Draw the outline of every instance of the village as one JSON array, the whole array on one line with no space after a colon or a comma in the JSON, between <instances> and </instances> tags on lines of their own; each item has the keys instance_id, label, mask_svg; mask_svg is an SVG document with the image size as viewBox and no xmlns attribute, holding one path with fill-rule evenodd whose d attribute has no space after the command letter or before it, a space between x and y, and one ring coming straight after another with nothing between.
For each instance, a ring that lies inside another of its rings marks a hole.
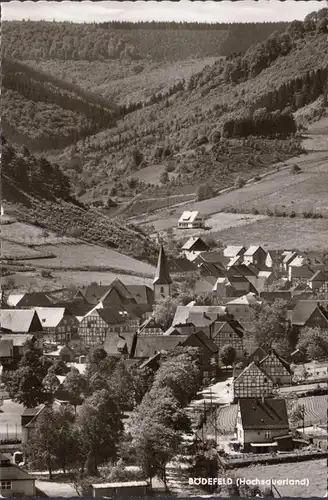
<instances>
[{"instance_id":1,"label":"village","mask_svg":"<svg viewBox=\"0 0 328 500\"><path fill-rule=\"evenodd\" d=\"M260 245L218 246L207 243L206 237L192 236L182 243L179 258L168 257L163 243L159 242L158 261L152 287L146 285L125 285L119 278L108 284L92 283L66 298L55 293L14 291L2 294L0 350L2 407L0 416L1 494L7 496L36 495L54 480L55 488L42 492L48 496L55 496L59 483L72 484L66 496L80 495L109 496L120 494L144 496L162 491L178 495L199 494L201 487L188 487L188 477L220 477L232 470L254 465L287 464L315 461L327 458L328 273L324 254L285 249L277 250L263 249ZM62 457L56 455L54 441L45 438L54 428L66 429L77 420L90 447L80 456L74 432L67 432L67 442L59 441ZM171 395L176 396L176 404L190 424L173 424L170 419L158 416L166 404L172 406ZM184 212L178 223L179 230L199 228L204 224L198 212ZM97 399L108 386L120 397L108 403L106 416L101 417L101 405ZM110 438L108 414L117 412L123 428ZM153 426L158 450L145 429L158 418L162 434ZM76 472L85 458L87 473L77 479ZM124 449L127 441L136 452L132 460ZM111 444L120 451L114 454L100 450ZM94 418L97 440L88 426ZM172 442L165 434L175 428ZM271 488L270 495L280 496L279 491ZM57 474L71 479L52 479ZM100 415L91 413L94 404ZM231 491L223 490L224 496L232 496ZM147 462L147 453L153 462L152 467ZM49 473L49 484L43 478ZM213 488L207 486L207 492L213 493ZM267 496L260 489L258 496Z\"/></svg>"}]
</instances>

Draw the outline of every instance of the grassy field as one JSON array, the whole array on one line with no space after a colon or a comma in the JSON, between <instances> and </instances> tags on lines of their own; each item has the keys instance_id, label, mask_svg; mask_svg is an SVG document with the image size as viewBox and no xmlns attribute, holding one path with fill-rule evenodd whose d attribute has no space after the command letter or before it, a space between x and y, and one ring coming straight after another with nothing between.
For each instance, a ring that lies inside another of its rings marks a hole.
<instances>
[{"instance_id":1,"label":"grassy field","mask_svg":"<svg viewBox=\"0 0 328 500\"><path fill-rule=\"evenodd\" d=\"M234 476L251 479L272 479L281 480L286 479L293 480L307 478L309 479L309 487L298 485L291 485L277 486L280 495L284 497L323 497L327 489L327 461L324 459L294 463L290 463L270 465L263 466L258 464L250 467L234 470Z\"/></svg>"}]
</instances>

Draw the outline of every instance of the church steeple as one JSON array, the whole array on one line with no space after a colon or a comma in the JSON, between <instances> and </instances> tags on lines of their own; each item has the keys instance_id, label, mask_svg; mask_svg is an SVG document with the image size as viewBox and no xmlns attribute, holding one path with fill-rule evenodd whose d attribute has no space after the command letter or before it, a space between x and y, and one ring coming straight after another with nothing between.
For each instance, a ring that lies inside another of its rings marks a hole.
<instances>
[{"instance_id":1,"label":"church steeple","mask_svg":"<svg viewBox=\"0 0 328 500\"><path fill-rule=\"evenodd\" d=\"M155 300L166 297L171 295L172 280L169 273L167 261L163 246L161 244L160 248L156 273L153 282L154 292L155 296Z\"/></svg>"}]
</instances>

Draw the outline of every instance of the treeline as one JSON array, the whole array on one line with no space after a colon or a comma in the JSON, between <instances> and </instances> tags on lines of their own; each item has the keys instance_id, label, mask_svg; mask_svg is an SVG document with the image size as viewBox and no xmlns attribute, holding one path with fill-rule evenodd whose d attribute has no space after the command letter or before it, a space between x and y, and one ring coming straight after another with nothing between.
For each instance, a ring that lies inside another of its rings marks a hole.
<instances>
[{"instance_id":1,"label":"treeline","mask_svg":"<svg viewBox=\"0 0 328 500\"><path fill-rule=\"evenodd\" d=\"M217 22L213 23L195 22L182 21L178 22L171 21L169 22L160 22L154 21L140 22L113 21L109 22L99 23L100 27L108 29L120 29L133 30L137 29L142 30L152 29L161 30L175 30L179 29L186 30L184 29L201 30L226 30L232 28L238 30L242 30L245 26L251 29L257 28L259 26L266 30L271 27L275 30L281 27L285 27L290 23L284 22L266 22L256 23L252 22L248 23L240 23L236 22L228 23L221 23Z\"/></svg>"},{"instance_id":2,"label":"treeline","mask_svg":"<svg viewBox=\"0 0 328 500\"><path fill-rule=\"evenodd\" d=\"M16 186L26 192L33 193L44 198L49 199L59 198L68 201L72 201L70 181L63 171L56 165L51 163L44 157L37 158L31 154L28 148L24 147L20 153L9 143L3 135L1 136L2 150L2 176L14 182Z\"/></svg>"},{"instance_id":3,"label":"treeline","mask_svg":"<svg viewBox=\"0 0 328 500\"><path fill-rule=\"evenodd\" d=\"M237 138L253 136L276 138L286 138L296 132L297 130L296 124L292 114L287 111L281 113L278 111L271 113L267 113L266 110L257 110L252 117L243 119L231 120L225 123L223 127L223 135L227 138Z\"/></svg>"}]
</instances>

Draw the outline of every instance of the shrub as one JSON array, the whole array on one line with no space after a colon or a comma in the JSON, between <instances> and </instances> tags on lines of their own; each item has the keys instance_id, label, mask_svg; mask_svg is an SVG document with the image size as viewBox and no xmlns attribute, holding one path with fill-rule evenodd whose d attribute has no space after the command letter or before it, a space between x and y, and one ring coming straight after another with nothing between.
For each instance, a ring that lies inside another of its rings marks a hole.
<instances>
[{"instance_id":1,"label":"shrub","mask_svg":"<svg viewBox=\"0 0 328 500\"><path fill-rule=\"evenodd\" d=\"M291 168L291 174L294 175L298 174L303 170L296 164L294 164Z\"/></svg>"},{"instance_id":2,"label":"shrub","mask_svg":"<svg viewBox=\"0 0 328 500\"><path fill-rule=\"evenodd\" d=\"M259 214L259 210L255 208L252 208L251 213L254 215L258 215Z\"/></svg>"},{"instance_id":3,"label":"shrub","mask_svg":"<svg viewBox=\"0 0 328 500\"><path fill-rule=\"evenodd\" d=\"M240 188L244 186L246 183L245 179L241 178L243 177L238 176L235 180L235 186L236 188Z\"/></svg>"},{"instance_id":4,"label":"shrub","mask_svg":"<svg viewBox=\"0 0 328 500\"><path fill-rule=\"evenodd\" d=\"M203 183L205 184L200 184L197 190L197 200L200 201L208 199L213 197L215 193L214 192L212 185L208 183Z\"/></svg>"}]
</instances>

